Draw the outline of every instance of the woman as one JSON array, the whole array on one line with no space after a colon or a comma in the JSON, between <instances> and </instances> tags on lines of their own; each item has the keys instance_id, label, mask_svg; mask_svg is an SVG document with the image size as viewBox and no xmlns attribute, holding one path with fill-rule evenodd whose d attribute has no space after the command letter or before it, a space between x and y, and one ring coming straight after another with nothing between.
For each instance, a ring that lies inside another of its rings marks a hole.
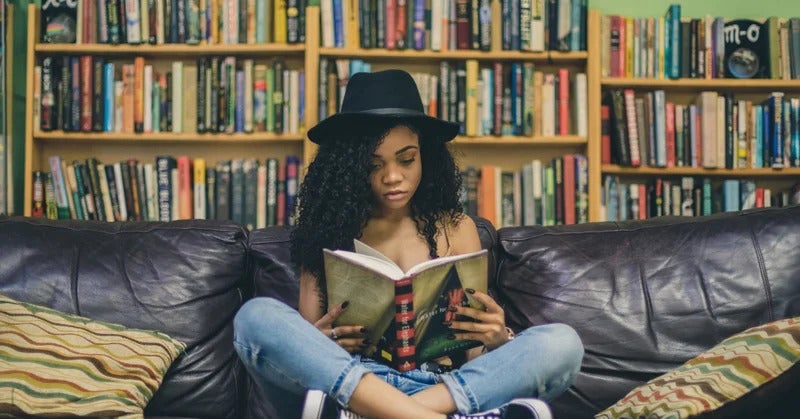
<instances>
[{"instance_id":1,"label":"woman","mask_svg":"<svg viewBox=\"0 0 800 419\"><path fill-rule=\"evenodd\" d=\"M320 390L340 405L360 415L379 418L429 418L460 417L484 411L483 417L549 417L549 409L539 399L550 400L567 389L580 366L583 349L577 334L568 326L556 324L530 328L515 336L505 325L503 310L488 294L468 289L486 308L485 312L459 306L457 313L476 322L455 321L450 324L455 339L475 339L484 345L468 351L450 372L446 366L437 371L417 369L403 373L356 354L366 345L362 325L333 326L333 322L347 307L347 302L326 308L323 248L352 250L354 237L388 256L403 270L428 259L480 250L481 246L475 223L462 213L458 198L461 178L446 143L458 134L458 125L425 115L416 85L408 73L398 70L353 74L348 84L340 112L323 121L308 132L309 138L320 146L300 189L298 223L292 234L292 257L301 269L298 312L271 298L257 298L246 303L235 318L235 347L253 378L299 393L306 390ZM314 407L310 397L306 401L307 410Z\"/></svg>"}]
</instances>

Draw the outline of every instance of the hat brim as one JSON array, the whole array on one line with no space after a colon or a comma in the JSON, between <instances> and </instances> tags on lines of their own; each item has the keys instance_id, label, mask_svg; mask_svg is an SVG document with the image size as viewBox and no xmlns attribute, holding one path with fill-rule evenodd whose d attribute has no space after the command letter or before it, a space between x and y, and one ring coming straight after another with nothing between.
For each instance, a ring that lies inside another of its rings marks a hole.
<instances>
[{"instance_id":1,"label":"hat brim","mask_svg":"<svg viewBox=\"0 0 800 419\"><path fill-rule=\"evenodd\" d=\"M322 144L333 138L355 132L366 123L372 123L382 120L388 121L395 120L407 121L425 137L430 140L449 141L459 134L460 125L416 112L397 112L390 114L365 111L363 112L343 112L332 115L311 128L307 133L310 140L317 144Z\"/></svg>"}]
</instances>

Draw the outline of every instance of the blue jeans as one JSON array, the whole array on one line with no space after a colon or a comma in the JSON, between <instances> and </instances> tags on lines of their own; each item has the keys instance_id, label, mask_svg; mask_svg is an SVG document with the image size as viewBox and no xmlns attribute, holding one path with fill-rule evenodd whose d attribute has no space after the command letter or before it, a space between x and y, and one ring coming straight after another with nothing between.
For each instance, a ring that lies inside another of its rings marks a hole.
<instances>
[{"instance_id":1,"label":"blue jeans","mask_svg":"<svg viewBox=\"0 0 800 419\"><path fill-rule=\"evenodd\" d=\"M234 346L250 375L256 381L272 384L301 395L308 389L323 390L345 408L359 381L365 374L373 373L406 394L411 395L438 383L444 383L452 396L459 413L473 413L498 407L514 398L535 397L546 401L555 398L569 387L581 364L583 347L577 334L571 327L561 324L551 324L529 328L504 345L467 362L459 368L443 374L417 370L402 373L369 359L350 354L322 333L289 306L273 298L260 297L249 300L241 307L234 320Z\"/></svg>"}]
</instances>

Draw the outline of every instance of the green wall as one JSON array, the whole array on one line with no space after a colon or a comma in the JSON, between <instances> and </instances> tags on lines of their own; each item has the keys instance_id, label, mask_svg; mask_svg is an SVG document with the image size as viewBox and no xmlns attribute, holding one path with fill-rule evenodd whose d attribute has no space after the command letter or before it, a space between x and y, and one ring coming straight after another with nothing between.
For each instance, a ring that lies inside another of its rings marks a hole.
<instances>
[{"instance_id":1,"label":"green wall","mask_svg":"<svg viewBox=\"0 0 800 419\"><path fill-rule=\"evenodd\" d=\"M706 14L728 18L762 18L770 16L789 17L800 17L800 1L794 0L676 0L669 1L664 0L588 0L589 7L600 10L603 14L616 14L635 17L662 16L666 11L668 6L672 4L681 4L681 16L692 17L700 17Z\"/></svg>"}]
</instances>

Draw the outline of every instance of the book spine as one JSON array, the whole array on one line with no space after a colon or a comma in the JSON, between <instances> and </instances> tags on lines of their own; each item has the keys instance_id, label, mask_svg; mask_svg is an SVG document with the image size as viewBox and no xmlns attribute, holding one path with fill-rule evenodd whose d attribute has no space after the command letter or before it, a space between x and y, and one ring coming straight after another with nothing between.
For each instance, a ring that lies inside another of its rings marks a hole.
<instances>
[{"instance_id":1,"label":"book spine","mask_svg":"<svg viewBox=\"0 0 800 419\"><path fill-rule=\"evenodd\" d=\"M395 315L396 337L395 355L393 361L395 369L401 372L409 371L416 368L415 354L416 350L415 339L415 315L413 301L413 289L412 284L413 278L406 278L395 282Z\"/></svg>"}]
</instances>

